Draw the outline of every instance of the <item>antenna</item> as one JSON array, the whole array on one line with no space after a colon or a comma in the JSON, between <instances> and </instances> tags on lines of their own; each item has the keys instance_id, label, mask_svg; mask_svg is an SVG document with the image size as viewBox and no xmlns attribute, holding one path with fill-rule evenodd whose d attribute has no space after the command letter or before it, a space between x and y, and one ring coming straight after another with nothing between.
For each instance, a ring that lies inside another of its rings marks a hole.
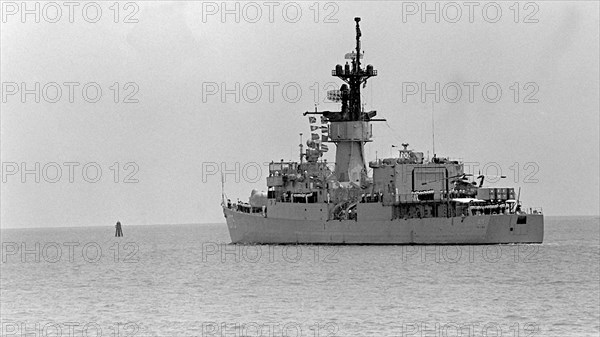
<instances>
[{"instance_id":1,"label":"antenna","mask_svg":"<svg viewBox=\"0 0 600 337\"><path fill-rule=\"evenodd\" d=\"M302 139L303 134L301 133L299 133L300 137L300 142L299 146L300 150L300 162L302 165L303 161L303 142L302 144L303 138Z\"/></svg>"},{"instance_id":2,"label":"antenna","mask_svg":"<svg viewBox=\"0 0 600 337\"><path fill-rule=\"evenodd\" d=\"M222 206L226 205L225 204L225 200L224 185L224 175L222 171L221 173L221 180L222 196Z\"/></svg>"},{"instance_id":3,"label":"antenna","mask_svg":"<svg viewBox=\"0 0 600 337\"><path fill-rule=\"evenodd\" d=\"M435 156L436 152L435 151L435 132L434 115L434 101L432 101L432 148L434 156Z\"/></svg>"}]
</instances>

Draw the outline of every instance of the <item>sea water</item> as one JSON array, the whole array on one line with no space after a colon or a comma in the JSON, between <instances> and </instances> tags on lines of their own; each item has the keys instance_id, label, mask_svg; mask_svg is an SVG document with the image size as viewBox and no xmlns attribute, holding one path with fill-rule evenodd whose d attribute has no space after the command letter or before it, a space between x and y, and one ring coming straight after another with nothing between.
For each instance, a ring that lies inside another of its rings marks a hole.
<instances>
[{"instance_id":1,"label":"sea water","mask_svg":"<svg viewBox=\"0 0 600 337\"><path fill-rule=\"evenodd\" d=\"M123 222L124 237L114 237L114 226L65 228L6 229L1 230L2 256L0 275L0 307L2 336L374 336L598 336L600 332L600 226L598 217L547 217L543 245L409 246L230 245L226 224L203 224L130 226Z\"/></svg>"}]
</instances>

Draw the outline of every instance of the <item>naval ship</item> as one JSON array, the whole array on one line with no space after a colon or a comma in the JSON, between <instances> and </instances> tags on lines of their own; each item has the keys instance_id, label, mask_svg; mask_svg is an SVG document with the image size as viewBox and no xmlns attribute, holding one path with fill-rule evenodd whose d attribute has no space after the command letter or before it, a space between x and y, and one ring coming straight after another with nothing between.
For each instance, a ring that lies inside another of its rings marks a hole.
<instances>
[{"instance_id":1,"label":"naval ship","mask_svg":"<svg viewBox=\"0 0 600 337\"><path fill-rule=\"evenodd\" d=\"M373 138L372 123L386 120L374 118L377 111L364 111L361 105L361 86L365 86L368 79L378 75L372 65L362 66L360 18L356 17L356 49L345 56L351 62L336 66L331 75L344 81L339 90L328 91L328 99L341 103L340 111L306 111L313 133L306 143L306 150L301 139L299 161L275 161L270 163L266 192L252 191L248 202L232 202L223 195L222 206L232 243L249 244L470 244L542 243L544 224L542 210L521 208L520 189L516 197L514 188L487 187L483 174L476 177L465 172L461 161L435 156L425 159L423 153L409 149L409 144L403 143L397 157L377 159L365 164L364 145ZM336 144L335 164L321 159L330 143Z\"/></svg>"}]
</instances>

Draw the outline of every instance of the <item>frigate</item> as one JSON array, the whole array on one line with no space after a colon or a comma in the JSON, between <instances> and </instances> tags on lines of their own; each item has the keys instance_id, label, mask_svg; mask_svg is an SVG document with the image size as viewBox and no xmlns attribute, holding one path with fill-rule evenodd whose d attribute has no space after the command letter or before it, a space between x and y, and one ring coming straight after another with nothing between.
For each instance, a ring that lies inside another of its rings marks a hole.
<instances>
[{"instance_id":1,"label":"frigate","mask_svg":"<svg viewBox=\"0 0 600 337\"><path fill-rule=\"evenodd\" d=\"M508 187L492 187L485 185L485 176L465 173L463 161L436 156L425 158L423 152L413 151L406 142L399 148L398 157L377 159L366 164L364 146L373 138L372 123L386 121L376 117L377 111L365 111L361 104L361 86L365 86L368 79L378 75L372 65L362 66L360 18L356 17L356 49L345 56L351 62L336 66L331 74L344 82L338 90L328 91L328 98L341 104L340 111L307 111L312 134L306 143L306 150L301 140L299 161L274 161L270 163L266 192L252 191L248 202L232 202L223 196L222 206L232 243L251 244L466 244L542 243L545 223L540 209L521 207L520 190ZM321 159L331 143L336 144L335 164Z\"/></svg>"}]
</instances>

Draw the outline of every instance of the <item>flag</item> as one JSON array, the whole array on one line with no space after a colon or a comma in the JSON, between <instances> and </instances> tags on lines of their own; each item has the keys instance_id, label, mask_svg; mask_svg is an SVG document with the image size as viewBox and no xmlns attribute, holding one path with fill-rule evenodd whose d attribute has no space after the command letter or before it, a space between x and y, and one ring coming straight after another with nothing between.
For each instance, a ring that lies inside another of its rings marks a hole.
<instances>
[{"instance_id":1,"label":"flag","mask_svg":"<svg viewBox=\"0 0 600 337\"><path fill-rule=\"evenodd\" d=\"M320 128L317 126L315 126L311 125L310 127L311 131L315 131Z\"/></svg>"},{"instance_id":2,"label":"flag","mask_svg":"<svg viewBox=\"0 0 600 337\"><path fill-rule=\"evenodd\" d=\"M327 142L328 140L328 136L326 135L322 135L321 139L322 139L323 142Z\"/></svg>"},{"instance_id":3,"label":"flag","mask_svg":"<svg viewBox=\"0 0 600 337\"><path fill-rule=\"evenodd\" d=\"M320 117L321 121L321 124L326 124L327 122L327 118L326 118L323 116Z\"/></svg>"},{"instance_id":4,"label":"flag","mask_svg":"<svg viewBox=\"0 0 600 337\"><path fill-rule=\"evenodd\" d=\"M315 133L312 133L311 135L311 139L313 140L317 140L319 139L319 135Z\"/></svg>"},{"instance_id":5,"label":"flag","mask_svg":"<svg viewBox=\"0 0 600 337\"><path fill-rule=\"evenodd\" d=\"M317 119L316 121L316 117L309 117L309 123L312 124L316 123Z\"/></svg>"},{"instance_id":6,"label":"flag","mask_svg":"<svg viewBox=\"0 0 600 337\"><path fill-rule=\"evenodd\" d=\"M322 146L321 144L321 149L323 152L327 152L328 150L328 146L324 144Z\"/></svg>"},{"instance_id":7,"label":"flag","mask_svg":"<svg viewBox=\"0 0 600 337\"><path fill-rule=\"evenodd\" d=\"M340 102L342 98L342 94L340 90L331 90L327 92L327 99L330 101L336 102Z\"/></svg>"}]
</instances>

